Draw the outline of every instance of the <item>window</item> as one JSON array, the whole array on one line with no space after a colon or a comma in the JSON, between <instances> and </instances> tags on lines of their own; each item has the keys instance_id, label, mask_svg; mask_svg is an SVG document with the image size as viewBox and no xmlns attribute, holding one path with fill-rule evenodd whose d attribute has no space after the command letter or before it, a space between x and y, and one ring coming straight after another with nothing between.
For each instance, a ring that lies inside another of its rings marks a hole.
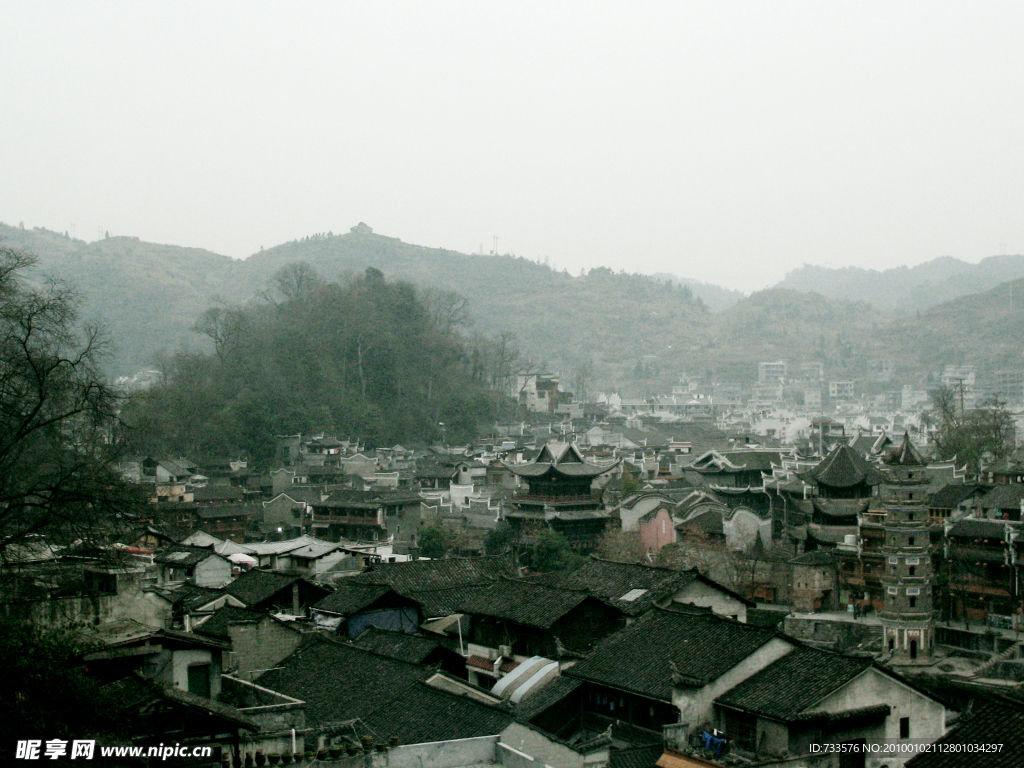
<instances>
[{"instance_id":1,"label":"window","mask_svg":"<svg viewBox=\"0 0 1024 768\"><path fill-rule=\"evenodd\" d=\"M904 739L910 737L910 717L902 717L899 722L900 724L900 738Z\"/></svg>"},{"instance_id":2,"label":"window","mask_svg":"<svg viewBox=\"0 0 1024 768\"><path fill-rule=\"evenodd\" d=\"M203 664L201 665L193 665L188 667L188 692L205 698L210 698L211 694L210 685L210 664Z\"/></svg>"},{"instance_id":3,"label":"window","mask_svg":"<svg viewBox=\"0 0 1024 768\"><path fill-rule=\"evenodd\" d=\"M915 576L915 572L916 570L915 566L910 566L908 570L908 573L911 577Z\"/></svg>"},{"instance_id":4,"label":"window","mask_svg":"<svg viewBox=\"0 0 1024 768\"><path fill-rule=\"evenodd\" d=\"M916 606L916 602L917 598L915 597L910 597L909 600L909 607L911 608L915 608Z\"/></svg>"},{"instance_id":5,"label":"window","mask_svg":"<svg viewBox=\"0 0 1024 768\"><path fill-rule=\"evenodd\" d=\"M915 546L915 537L909 537L908 540L908 546Z\"/></svg>"}]
</instances>

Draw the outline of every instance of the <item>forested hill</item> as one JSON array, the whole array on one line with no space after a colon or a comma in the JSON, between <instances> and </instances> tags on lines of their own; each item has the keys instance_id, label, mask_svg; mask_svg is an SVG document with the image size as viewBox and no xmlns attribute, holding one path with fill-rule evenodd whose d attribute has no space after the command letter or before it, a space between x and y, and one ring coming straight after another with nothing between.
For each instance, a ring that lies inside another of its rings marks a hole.
<instances>
[{"instance_id":1,"label":"forested hill","mask_svg":"<svg viewBox=\"0 0 1024 768\"><path fill-rule=\"evenodd\" d=\"M880 350L891 350L889 356L915 363L922 368L935 370L947 363L977 365L982 371L1020 370L1024 364L1022 337L1024 333L1024 278L1003 283L987 291L957 298L882 327L876 335L876 343Z\"/></svg>"},{"instance_id":2,"label":"forested hill","mask_svg":"<svg viewBox=\"0 0 1024 768\"><path fill-rule=\"evenodd\" d=\"M1024 277L1024 255L990 256L976 265L949 257L938 258L913 267L902 266L881 271L854 267L834 268L806 265L789 273L776 287L808 292L812 291L831 298L868 302L876 306L909 315L966 295L986 291L1002 283Z\"/></svg>"},{"instance_id":3,"label":"forested hill","mask_svg":"<svg viewBox=\"0 0 1024 768\"><path fill-rule=\"evenodd\" d=\"M215 297L234 304L248 301L263 289L276 271L293 262L307 262L327 280L336 280L348 273L358 275L371 266L393 279L458 292L469 299L469 311L480 333L513 332L527 358L567 375L588 363L609 378L634 367L643 356L670 345L682 329L701 322L709 313L687 288L664 280L597 269L578 277L515 256L480 256L407 244L397 239L374 234L361 227L343 235L315 235L265 250L244 260L235 260L206 251L147 243L133 238L117 237L86 244L46 230L26 230L0 225L0 242L30 250L40 257L40 270L71 280L83 290L92 311L103 316L119 349L115 372L130 373L148 364L156 350L173 351L183 345L202 346L202 341L190 328Z\"/></svg>"},{"instance_id":4,"label":"forested hill","mask_svg":"<svg viewBox=\"0 0 1024 768\"><path fill-rule=\"evenodd\" d=\"M0 242L36 253L42 270L74 282L87 297L91 314L103 316L119 349L113 372L130 373L149 365L156 352L209 348L205 339L192 331L194 323L216 298L229 305L253 301L282 267L305 261L329 282L376 268L390 279L454 291L469 299L468 311L475 324L463 335L514 333L526 360L572 379L582 370L591 371L593 387L617 387L628 395L665 391L684 373L724 380L750 380L759 360L824 361L833 377L861 378L877 361L889 360L916 370L934 370L947 363L977 363L983 370L1021 366L1020 328L1024 327L1024 281L1011 282L902 316L888 306L912 277L921 291L955 283L959 291L1017 268L1018 256L969 265L948 258L908 270L869 273L863 270L833 271L863 278L870 303L836 297L839 283L822 278L817 292L777 287L748 296L714 314L689 289L672 280L595 269L576 277L518 257L473 255L412 245L356 227L352 233L317 235L280 245L239 261L203 250L147 243L120 236L88 243L43 230L26 230L0 225Z\"/></svg>"}]
</instances>

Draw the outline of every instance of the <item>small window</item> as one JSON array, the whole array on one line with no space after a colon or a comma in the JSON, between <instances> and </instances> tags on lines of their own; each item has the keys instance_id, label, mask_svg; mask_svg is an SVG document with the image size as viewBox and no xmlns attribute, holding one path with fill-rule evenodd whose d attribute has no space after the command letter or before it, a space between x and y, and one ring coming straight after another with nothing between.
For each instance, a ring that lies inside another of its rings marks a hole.
<instances>
[{"instance_id":1,"label":"small window","mask_svg":"<svg viewBox=\"0 0 1024 768\"><path fill-rule=\"evenodd\" d=\"M915 537L909 537L908 540L908 546L915 546Z\"/></svg>"},{"instance_id":2,"label":"small window","mask_svg":"<svg viewBox=\"0 0 1024 768\"><path fill-rule=\"evenodd\" d=\"M915 608L916 606L916 602L917 598L915 597L910 597L909 600L909 607L911 608Z\"/></svg>"},{"instance_id":3,"label":"small window","mask_svg":"<svg viewBox=\"0 0 1024 768\"><path fill-rule=\"evenodd\" d=\"M908 570L908 574L912 577L915 576L916 567L914 566L910 566Z\"/></svg>"},{"instance_id":4,"label":"small window","mask_svg":"<svg viewBox=\"0 0 1024 768\"><path fill-rule=\"evenodd\" d=\"M210 664L204 664L202 665L195 665L188 667L188 692L205 698L210 698L211 694L210 685Z\"/></svg>"},{"instance_id":5,"label":"small window","mask_svg":"<svg viewBox=\"0 0 1024 768\"><path fill-rule=\"evenodd\" d=\"M901 717L899 723L900 721L900 738L905 739L910 737L910 717Z\"/></svg>"}]
</instances>

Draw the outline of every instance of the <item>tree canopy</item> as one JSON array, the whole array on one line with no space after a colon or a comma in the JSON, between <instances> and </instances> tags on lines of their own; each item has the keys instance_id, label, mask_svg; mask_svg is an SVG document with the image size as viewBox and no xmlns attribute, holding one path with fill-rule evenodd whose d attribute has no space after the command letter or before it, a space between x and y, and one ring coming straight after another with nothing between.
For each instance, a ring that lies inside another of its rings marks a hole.
<instances>
[{"instance_id":1,"label":"tree canopy","mask_svg":"<svg viewBox=\"0 0 1024 768\"><path fill-rule=\"evenodd\" d=\"M490 387L493 376L480 362L482 343L469 350L457 331L465 322L465 302L457 297L420 292L409 282L390 282L375 268L341 283L325 281L306 265L289 265L275 277L267 295L272 299L246 306L214 305L201 316L194 329L213 341L214 355L178 354L166 360L163 382L136 398L126 417L136 429L141 448L195 452L200 455L244 453L258 462L272 459L274 435L326 430L375 444L440 437L442 422L448 441L472 438L479 421L492 418L504 399Z\"/></svg>"}]
</instances>

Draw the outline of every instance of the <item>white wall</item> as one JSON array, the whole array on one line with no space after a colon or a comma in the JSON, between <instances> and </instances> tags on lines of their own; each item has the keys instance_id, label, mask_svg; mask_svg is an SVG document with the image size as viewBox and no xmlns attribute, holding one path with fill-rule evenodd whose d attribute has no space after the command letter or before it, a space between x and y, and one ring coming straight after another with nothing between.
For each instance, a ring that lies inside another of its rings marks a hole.
<instances>
[{"instance_id":1,"label":"white wall","mask_svg":"<svg viewBox=\"0 0 1024 768\"><path fill-rule=\"evenodd\" d=\"M934 741L945 734L946 711L943 705L874 668L870 668L847 685L810 709L834 712L888 703L892 710L886 721L885 739L900 740L899 723L901 717L910 717L910 738Z\"/></svg>"},{"instance_id":2,"label":"white wall","mask_svg":"<svg viewBox=\"0 0 1024 768\"><path fill-rule=\"evenodd\" d=\"M501 742L517 750L557 768L583 768L585 761L588 766L606 765L609 757L608 748L604 748L604 761L585 760L584 756L565 745L550 739L542 733L514 721L501 734Z\"/></svg>"},{"instance_id":3,"label":"white wall","mask_svg":"<svg viewBox=\"0 0 1024 768\"><path fill-rule=\"evenodd\" d=\"M622 523L622 530L630 532L639 530L639 518L663 504L670 503L666 498L659 496L652 496L639 499L632 508L620 508L620 516Z\"/></svg>"},{"instance_id":4,"label":"white wall","mask_svg":"<svg viewBox=\"0 0 1024 768\"><path fill-rule=\"evenodd\" d=\"M793 650L795 646L780 638L773 638L741 662L713 681L701 688L677 688L673 690L673 704L680 710L680 722L688 723L692 728L704 722L712 720L714 700L743 681Z\"/></svg>"},{"instance_id":5,"label":"white wall","mask_svg":"<svg viewBox=\"0 0 1024 768\"><path fill-rule=\"evenodd\" d=\"M177 650L172 653L172 677L174 686L184 691L188 692L188 668L193 665L210 664L210 676L211 698L215 698L220 692L220 670L215 668L212 650Z\"/></svg>"},{"instance_id":6,"label":"white wall","mask_svg":"<svg viewBox=\"0 0 1024 768\"><path fill-rule=\"evenodd\" d=\"M672 596L672 602L710 608L715 613L722 616L735 617L740 623L746 623L747 617L747 607L743 602L720 590L699 580L695 580Z\"/></svg>"}]
</instances>

